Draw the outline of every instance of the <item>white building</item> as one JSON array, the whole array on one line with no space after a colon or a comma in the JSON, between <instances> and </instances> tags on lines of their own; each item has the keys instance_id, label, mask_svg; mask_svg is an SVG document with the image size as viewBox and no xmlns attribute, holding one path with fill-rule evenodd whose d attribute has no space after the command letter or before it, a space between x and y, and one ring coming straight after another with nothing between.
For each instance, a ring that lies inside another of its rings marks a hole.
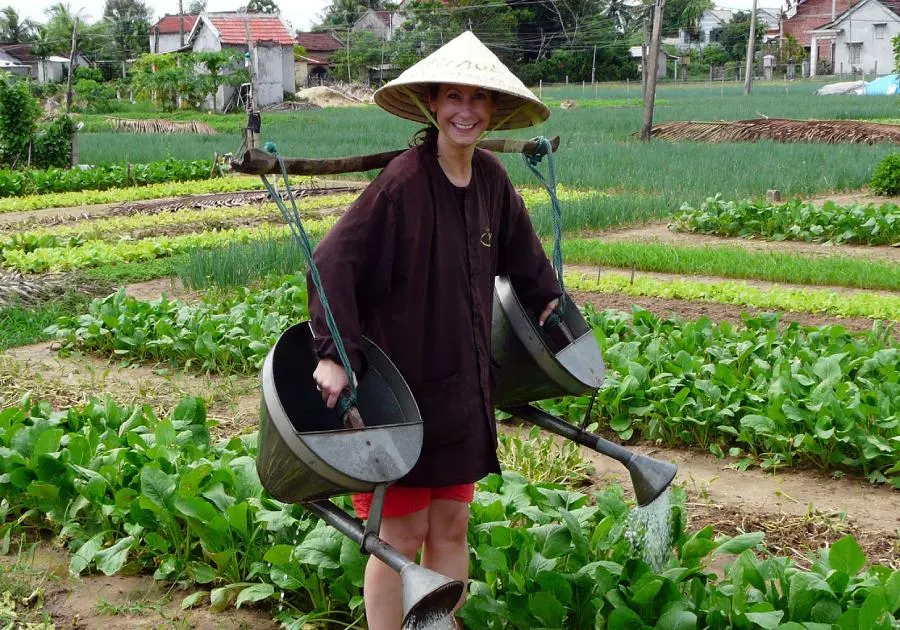
<instances>
[{"instance_id":1,"label":"white building","mask_svg":"<svg viewBox=\"0 0 900 630\"><path fill-rule=\"evenodd\" d=\"M217 52L227 48L236 49L243 53L248 51L248 29L254 52L255 72L257 83L257 103L260 107L284 101L284 92L294 94L295 88L294 39L288 26L280 17L266 14L210 13L203 13L199 17L188 39L191 50L198 52ZM221 110L232 98L235 88L222 85L215 97L215 108Z\"/></svg>"},{"instance_id":2,"label":"white building","mask_svg":"<svg viewBox=\"0 0 900 630\"><path fill-rule=\"evenodd\" d=\"M667 76L669 59L674 58L661 49L660 49L658 54L657 71L657 78L664 78ZM640 72L642 62L643 54L641 46L634 46L629 49L629 53L632 58L635 59Z\"/></svg>"},{"instance_id":3,"label":"white building","mask_svg":"<svg viewBox=\"0 0 900 630\"><path fill-rule=\"evenodd\" d=\"M405 20L402 13L398 11L376 10L368 8L353 25L352 30L358 32L365 31L370 32L378 38L387 41L392 40L397 29Z\"/></svg>"},{"instance_id":4,"label":"white building","mask_svg":"<svg viewBox=\"0 0 900 630\"><path fill-rule=\"evenodd\" d=\"M150 28L149 35L150 51L156 54L174 51L182 48L182 31L185 45L187 45L189 36L197 20L198 15L173 15L167 14Z\"/></svg>"},{"instance_id":5,"label":"white building","mask_svg":"<svg viewBox=\"0 0 900 630\"><path fill-rule=\"evenodd\" d=\"M859 72L888 74L894 70L894 54L891 40L900 33L900 4L886 0L861 0L860 2L836 17L834 20L811 32L812 41L810 66L814 74L817 63L818 44L824 40L834 42L834 56L833 73Z\"/></svg>"},{"instance_id":6,"label":"white building","mask_svg":"<svg viewBox=\"0 0 900 630\"><path fill-rule=\"evenodd\" d=\"M715 31L719 30L732 21L734 14L730 9L712 9L704 12L698 21L698 27L696 32L683 29L679 29L678 41L674 44L684 50L692 48L701 49L708 45L711 41L716 41Z\"/></svg>"}]
</instances>

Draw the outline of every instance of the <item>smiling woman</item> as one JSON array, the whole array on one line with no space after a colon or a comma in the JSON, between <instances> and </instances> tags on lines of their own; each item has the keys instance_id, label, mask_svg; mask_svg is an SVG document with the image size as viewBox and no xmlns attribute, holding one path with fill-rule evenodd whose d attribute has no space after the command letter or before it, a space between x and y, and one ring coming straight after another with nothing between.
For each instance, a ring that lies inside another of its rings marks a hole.
<instances>
[{"instance_id":1,"label":"smiling woman","mask_svg":"<svg viewBox=\"0 0 900 630\"><path fill-rule=\"evenodd\" d=\"M423 450L414 468L387 491L383 506L380 537L410 559L421 549L425 567L465 583L468 576L467 528L475 481L499 469L489 366L494 279L498 274L513 277L519 297L542 323L555 307L560 291L554 272L536 236L523 203L498 159L475 145L486 130L528 127L549 117L549 111L472 33L467 31L375 93L375 102L392 114L429 125L420 143L392 160L315 250L315 261L353 371L365 379L365 355L360 352L362 334L373 340L390 358L409 385L421 410L424 426ZM310 312L319 361L313 376L327 405L333 407L350 379L327 327L324 300L310 289ZM367 564L364 591L367 618L371 629L400 628L402 618L400 578L392 570L373 557ZM368 519L372 496L356 495L353 500L358 516Z\"/></svg>"}]
</instances>

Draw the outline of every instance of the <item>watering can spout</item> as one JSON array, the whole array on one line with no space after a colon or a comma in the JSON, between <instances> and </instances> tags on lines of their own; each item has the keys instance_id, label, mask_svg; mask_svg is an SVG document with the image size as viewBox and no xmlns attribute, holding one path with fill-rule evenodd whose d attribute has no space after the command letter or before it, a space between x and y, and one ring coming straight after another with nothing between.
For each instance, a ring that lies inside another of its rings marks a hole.
<instances>
[{"instance_id":1,"label":"watering can spout","mask_svg":"<svg viewBox=\"0 0 900 630\"><path fill-rule=\"evenodd\" d=\"M639 505L644 506L656 500L672 482L677 472L677 467L673 464L639 454L633 454L626 466L629 472L635 495Z\"/></svg>"},{"instance_id":2,"label":"watering can spout","mask_svg":"<svg viewBox=\"0 0 900 630\"><path fill-rule=\"evenodd\" d=\"M657 499L672 482L677 472L677 467L673 464L635 453L620 445L609 441L593 433L584 430L530 405L521 405L505 408L504 411L614 459L623 464L629 471L638 505L644 506Z\"/></svg>"}]
</instances>

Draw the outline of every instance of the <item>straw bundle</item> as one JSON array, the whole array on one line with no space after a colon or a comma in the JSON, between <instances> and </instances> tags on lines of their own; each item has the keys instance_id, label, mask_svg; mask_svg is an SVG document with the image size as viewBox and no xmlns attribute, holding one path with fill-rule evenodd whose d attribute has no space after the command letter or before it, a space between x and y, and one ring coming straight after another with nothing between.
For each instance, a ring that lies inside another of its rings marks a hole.
<instances>
[{"instance_id":1,"label":"straw bundle","mask_svg":"<svg viewBox=\"0 0 900 630\"><path fill-rule=\"evenodd\" d=\"M183 133L187 134L216 135L215 130L205 123L194 121L172 121L160 119L152 119L136 120L117 118L110 118L113 130L123 132L157 134L176 134Z\"/></svg>"},{"instance_id":2,"label":"straw bundle","mask_svg":"<svg viewBox=\"0 0 900 630\"><path fill-rule=\"evenodd\" d=\"M843 143L860 143L873 144L883 142L900 143L900 126L896 125L866 122L833 120L829 121L774 119L755 119L725 122L682 121L662 124L653 128L651 135L657 138L678 141L719 142L754 142L760 140L770 140L778 142Z\"/></svg>"}]
</instances>

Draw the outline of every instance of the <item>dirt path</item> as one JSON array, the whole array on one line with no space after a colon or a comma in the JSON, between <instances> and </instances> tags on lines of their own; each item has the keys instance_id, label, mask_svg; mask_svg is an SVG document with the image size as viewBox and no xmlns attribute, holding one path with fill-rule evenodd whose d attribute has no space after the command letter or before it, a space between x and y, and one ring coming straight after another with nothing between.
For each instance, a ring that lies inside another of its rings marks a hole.
<instances>
[{"instance_id":1,"label":"dirt path","mask_svg":"<svg viewBox=\"0 0 900 630\"><path fill-rule=\"evenodd\" d=\"M165 414L186 396L200 396L206 400L208 417L213 424L213 436L232 435L255 429L258 419L258 379L254 376L223 376L186 372L173 367L135 365L125 366L96 357L77 353L64 357L56 352L51 341L9 349L2 355L6 360L0 368L0 385L6 379L8 384L0 394L7 394L7 400L15 400L27 390L33 390L35 398L45 398L56 404L67 406L82 403L89 396L111 395L116 401L126 404L150 404L158 414Z\"/></svg>"},{"instance_id":2,"label":"dirt path","mask_svg":"<svg viewBox=\"0 0 900 630\"><path fill-rule=\"evenodd\" d=\"M900 296L900 291L860 289L850 287L773 282L758 280L717 276L677 274L641 271L636 271L634 275L636 279L642 276L664 281L689 280L696 282L712 284L726 282L744 283L749 286L765 290L775 288L779 289L820 290L828 291L839 294L853 294L857 293L874 294L896 297ZM620 268L574 264L565 266L565 271L571 271L595 277L599 274L613 273L625 277L630 277L632 272Z\"/></svg>"},{"instance_id":3,"label":"dirt path","mask_svg":"<svg viewBox=\"0 0 900 630\"><path fill-rule=\"evenodd\" d=\"M43 589L43 611L50 615L56 627L77 630L91 630L101 628L105 630L170 629L220 630L273 629L277 627L268 610L246 606L219 614L210 611L208 598L190 610L181 610L181 601L197 589L188 590L157 582L150 577L118 575L111 576L97 575L71 576L67 568L72 557L46 543L40 543L31 557L0 556L0 565L9 570L18 559L15 569L20 573L35 571L34 579L41 583L34 585Z\"/></svg>"},{"instance_id":4,"label":"dirt path","mask_svg":"<svg viewBox=\"0 0 900 630\"><path fill-rule=\"evenodd\" d=\"M699 234L670 231L667 224L651 224L645 226L598 233L592 232L582 235L586 238L595 238L604 242L613 242L632 241L696 247L712 246L731 247L739 247L750 251L791 253L812 256L843 256L876 260L900 264L900 247L880 246L876 247L841 245L828 245L795 241L769 241L721 237Z\"/></svg>"}]
</instances>

